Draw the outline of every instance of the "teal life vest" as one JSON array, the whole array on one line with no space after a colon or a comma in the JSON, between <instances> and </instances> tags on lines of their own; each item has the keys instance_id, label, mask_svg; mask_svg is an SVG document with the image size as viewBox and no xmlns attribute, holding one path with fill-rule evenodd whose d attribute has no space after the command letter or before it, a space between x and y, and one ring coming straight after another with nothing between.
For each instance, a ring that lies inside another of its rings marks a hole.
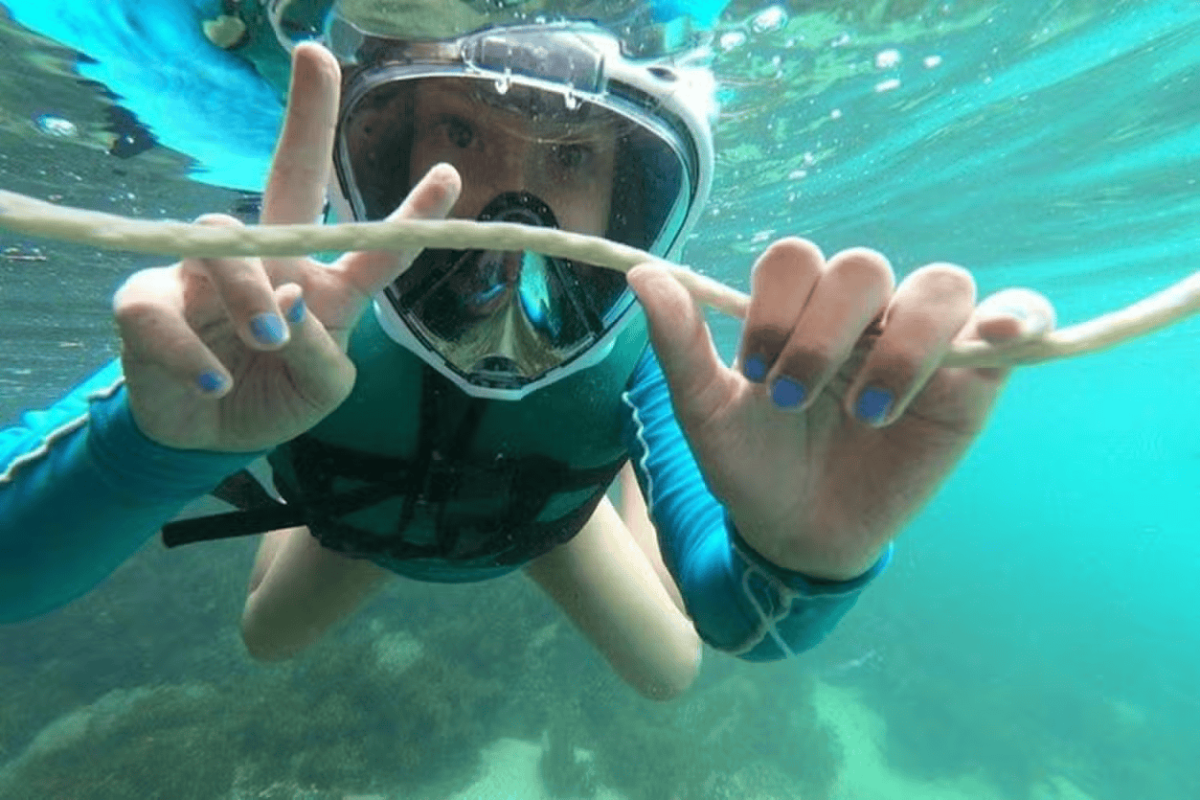
<instances>
[{"instance_id":1,"label":"teal life vest","mask_svg":"<svg viewBox=\"0 0 1200 800\"><path fill-rule=\"evenodd\" d=\"M283 505L261 493L248 509L198 520L184 520L163 528L167 545L253 533L302 524L328 549L371 560L402 575L416 571L427 579L461 580L459 573L499 574L522 565L573 537L588 519L628 455L621 437L621 396L647 344L645 316L639 312L615 338L605 359L517 401L474 399L387 336L369 311L352 333L348 352L357 369L356 383L348 399L312 430L277 448L268 457Z\"/></svg>"}]
</instances>

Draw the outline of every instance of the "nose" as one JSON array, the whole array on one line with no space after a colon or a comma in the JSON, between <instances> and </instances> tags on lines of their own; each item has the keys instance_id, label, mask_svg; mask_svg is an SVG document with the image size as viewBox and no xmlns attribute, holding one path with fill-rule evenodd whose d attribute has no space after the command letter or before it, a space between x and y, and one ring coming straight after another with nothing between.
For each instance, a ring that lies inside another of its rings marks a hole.
<instances>
[{"instance_id":1,"label":"nose","mask_svg":"<svg viewBox=\"0 0 1200 800\"><path fill-rule=\"evenodd\" d=\"M464 176L464 191L459 203L464 216L476 218L488 204L499 195L512 192L527 192L538 195L539 183L534 156L534 143L510 135L492 149L482 175Z\"/></svg>"}]
</instances>

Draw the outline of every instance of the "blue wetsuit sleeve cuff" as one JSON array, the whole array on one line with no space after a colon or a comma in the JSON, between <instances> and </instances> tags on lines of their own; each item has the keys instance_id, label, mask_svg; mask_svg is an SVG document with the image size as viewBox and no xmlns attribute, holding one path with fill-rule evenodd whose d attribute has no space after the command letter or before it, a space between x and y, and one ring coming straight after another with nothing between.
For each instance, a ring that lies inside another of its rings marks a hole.
<instances>
[{"instance_id":1,"label":"blue wetsuit sleeve cuff","mask_svg":"<svg viewBox=\"0 0 1200 800\"><path fill-rule=\"evenodd\" d=\"M865 572L858 576L844 581L840 581L811 577L799 572L786 569L768 560L748 544L737 530L727 513L725 521L732 547L746 560L764 571L780 582L782 586L806 596L839 595L859 592L883 572L890 563L895 545L890 543L873 565Z\"/></svg>"},{"instance_id":2,"label":"blue wetsuit sleeve cuff","mask_svg":"<svg viewBox=\"0 0 1200 800\"><path fill-rule=\"evenodd\" d=\"M729 650L747 660L756 661L776 660L815 647L830 633L855 604L862 591L884 571L892 558L894 545L890 543L873 565L865 573L845 581L818 579L779 566L767 560L746 543L726 515L727 533L731 555L725 567L741 585L739 600L753 608L753 626L748 636Z\"/></svg>"}]
</instances>

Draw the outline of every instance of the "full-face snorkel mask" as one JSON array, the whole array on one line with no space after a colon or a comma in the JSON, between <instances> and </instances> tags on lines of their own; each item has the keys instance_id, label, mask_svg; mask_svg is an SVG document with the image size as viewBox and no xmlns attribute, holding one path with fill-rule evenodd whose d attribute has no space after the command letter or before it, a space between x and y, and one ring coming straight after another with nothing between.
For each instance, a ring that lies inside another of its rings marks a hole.
<instances>
[{"instance_id":1,"label":"full-face snorkel mask","mask_svg":"<svg viewBox=\"0 0 1200 800\"><path fill-rule=\"evenodd\" d=\"M713 156L708 118L711 94L688 79L696 70L676 69L670 61L632 62L623 56L619 39L592 24L571 22L490 28L449 39L417 40L370 34L336 14L329 14L320 38L343 64L344 80L335 159L337 185L330 195L340 214L358 220L379 220L394 211L419 177L437 162L453 163L463 177L463 193L452 216L554 227L601 236L669 258L694 222L708 194ZM635 299L620 272L529 252L426 250L375 302L376 315L387 334L473 396L514 400L601 360L635 310Z\"/></svg>"}]
</instances>

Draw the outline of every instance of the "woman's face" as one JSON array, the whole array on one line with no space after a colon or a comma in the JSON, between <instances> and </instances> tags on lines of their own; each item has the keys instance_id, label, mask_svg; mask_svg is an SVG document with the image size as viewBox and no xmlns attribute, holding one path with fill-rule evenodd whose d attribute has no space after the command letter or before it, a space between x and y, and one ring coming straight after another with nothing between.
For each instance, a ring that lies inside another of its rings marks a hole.
<instances>
[{"instance_id":1,"label":"woman's face","mask_svg":"<svg viewBox=\"0 0 1200 800\"><path fill-rule=\"evenodd\" d=\"M560 94L513 84L503 92L490 80L460 78L423 78L370 96L346 127L356 178L368 217L382 217L399 203L397 195L439 163L453 164L462 177L462 193L449 215L461 219L494 219L540 225L554 224L562 230L602 237L609 232L618 138L629 133L618 114L588 103L574 107ZM542 374L593 341L613 303L626 292L623 275L600 268L525 251L427 249L393 285L390 300L429 340L445 362L467 375L486 374L487 381L527 378Z\"/></svg>"},{"instance_id":2,"label":"woman's face","mask_svg":"<svg viewBox=\"0 0 1200 800\"><path fill-rule=\"evenodd\" d=\"M542 114L534 107L527 113L522 112L522 89L514 86L501 104L487 102L478 96L479 91L487 91L462 80L428 79L417 85L413 106L413 135L410 176L415 180L440 161L453 164L462 176L463 193L451 212L452 217L474 219L496 196L508 192L527 192L547 203L562 229L592 235L604 235L609 220L617 134L611 121L577 120L564 106Z\"/></svg>"}]
</instances>

